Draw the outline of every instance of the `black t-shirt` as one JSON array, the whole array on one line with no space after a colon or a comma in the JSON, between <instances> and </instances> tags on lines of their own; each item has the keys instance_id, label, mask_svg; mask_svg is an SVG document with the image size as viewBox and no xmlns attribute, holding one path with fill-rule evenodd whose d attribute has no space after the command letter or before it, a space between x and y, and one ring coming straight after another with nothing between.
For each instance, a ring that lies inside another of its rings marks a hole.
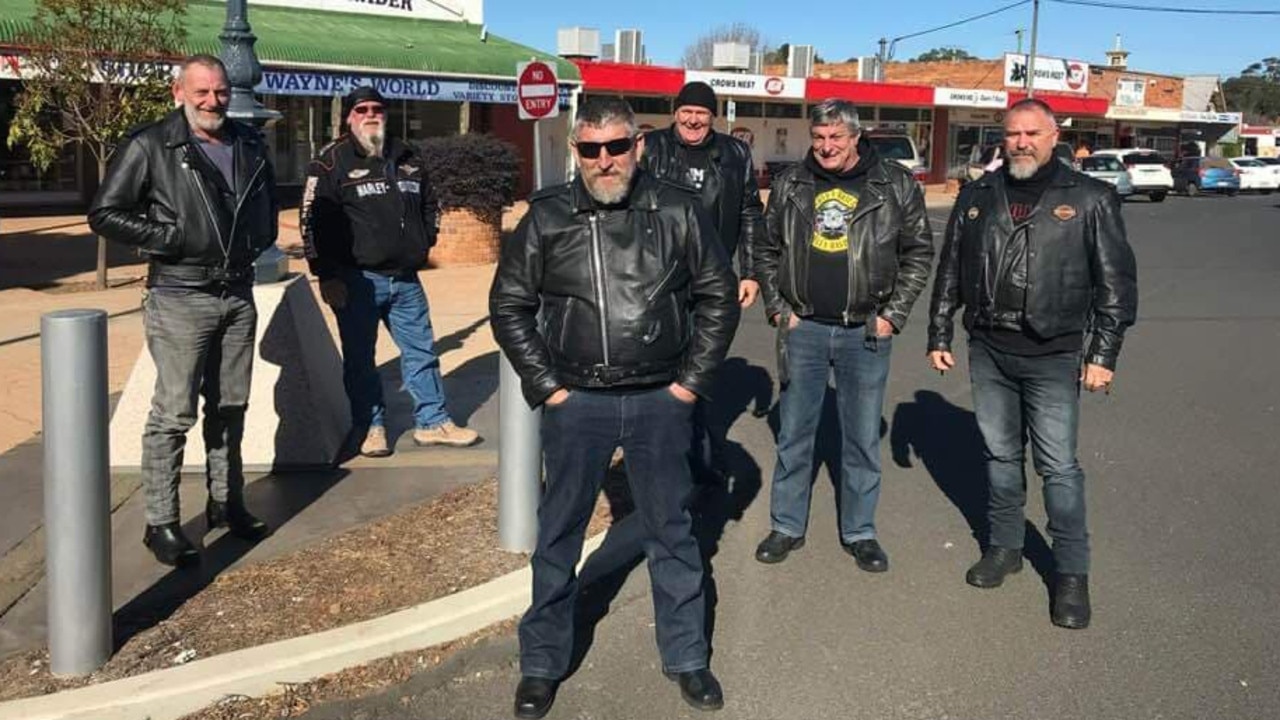
<instances>
[{"instance_id":1,"label":"black t-shirt","mask_svg":"<svg viewBox=\"0 0 1280 720\"><path fill-rule=\"evenodd\" d=\"M807 296L813 309L812 319L818 322L844 325L844 314L848 306L850 247L850 226L865 188L867 172L877 160L869 143L859 143L859 162L847 172L833 173L826 170L809 153L805 161L806 166L815 176L815 187L813 212L814 226L809 246Z\"/></svg>"},{"instance_id":2,"label":"black t-shirt","mask_svg":"<svg viewBox=\"0 0 1280 720\"><path fill-rule=\"evenodd\" d=\"M1004 177L1010 215L1015 227L1015 236L1011 242L1028 243L1033 242L1027 223L1043 210L1038 207L1041 199L1063 166L1054 158L1031 177L1024 180L1015 179L1008 172L1009 164L1005 164ZM1036 356L1064 352L1078 351L1083 345L1083 333L1077 332L1050 338L1042 338L1024 325L1022 331L975 327L972 336L1003 352L1024 356Z\"/></svg>"}]
</instances>

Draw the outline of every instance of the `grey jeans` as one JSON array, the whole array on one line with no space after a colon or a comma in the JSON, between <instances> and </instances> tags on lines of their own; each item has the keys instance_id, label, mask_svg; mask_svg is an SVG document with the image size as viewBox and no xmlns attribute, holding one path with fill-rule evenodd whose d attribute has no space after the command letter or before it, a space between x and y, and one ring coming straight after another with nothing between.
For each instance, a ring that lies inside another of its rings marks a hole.
<instances>
[{"instance_id":1,"label":"grey jeans","mask_svg":"<svg viewBox=\"0 0 1280 720\"><path fill-rule=\"evenodd\" d=\"M146 341L157 370L156 385L142 440L142 474L148 525L160 525L179 521L179 483L187 432L196 423L198 395L205 397L203 431L206 453L206 472L209 495L218 502L241 499L244 481L240 448L249 393L257 316L250 287L219 292L166 288L149 289L143 300Z\"/></svg>"}]
</instances>

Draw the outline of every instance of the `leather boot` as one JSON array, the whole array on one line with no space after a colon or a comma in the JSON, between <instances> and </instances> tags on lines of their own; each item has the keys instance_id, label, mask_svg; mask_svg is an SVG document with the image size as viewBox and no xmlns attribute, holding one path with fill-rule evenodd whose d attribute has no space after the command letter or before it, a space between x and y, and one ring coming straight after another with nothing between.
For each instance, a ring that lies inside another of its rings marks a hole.
<instances>
[{"instance_id":1,"label":"leather boot","mask_svg":"<svg viewBox=\"0 0 1280 720\"><path fill-rule=\"evenodd\" d=\"M680 688L682 697L688 704L696 709L704 711L713 711L723 708L724 702L722 689L718 681L708 668L679 673L664 673L668 679L677 682Z\"/></svg>"},{"instance_id":2,"label":"leather boot","mask_svg":"<svg viewBox=\"0 0 1280 720\"><path fill-rule=\"evenodd\" d=\"M854 557L857 566L864 571L874 573L886 572L889 568L889 560L886 553L876 539L867 539L846 544L842 544L845 551Z\"/></svg>"},{"instance_id":3,"label":"leather boot","mask_svg":"<svg viewBox=\"0 0 1280 720\"><path fill-rule=\"evenodd\" d=\"M1009 549L991 546L984 553L981 559L966 572L966 582L973 586L981 588L992 588L999 587L1008 575L1020 572L1023 563L1021 549Z\"/></svg>"},{"instance_id":4,"label":"leather boot","mask_svg":"<svg viewBox=\"0 0 1280 720\"><path fill-rule=\"evenodd\" d=\"M794 538L776 531L770 531L766 538L758 545L755 554L756 559L760 562L768 564L778 563L784 561L791 551L801 549L805 543L805 537Z\"/></svg>"},{"instance_id":5,"label":"leather boot","mask_svg":"<svg viewBox=\"0 0 1280 720\"><path fill-rule=\"evenodd\" d=\"M157 526L147 525L144 534L143 543L153 554L158 562L173 567L186 567L198 563L199 557L197 549L185 536L178 521Z\"/></svg>"},{"instance_id":6,"label":"leather boot","mask_svg":"<svg viewBox=\"0 0 1280 720\"><path fill-rule=\"evenodd\" d=\"M558 685L557 681L544 678L525 676L521 680L516 689L514 705L514 713L517 718L525 718L536 719L544 717L550 710L554 702Z\"/></svg>"},{"instance_id":7,"label":"leather boot","mask_svg":"<svg viewBox=\"0 0 1280 720\"><path fill-rule=\"evenodd\" d=\"M211 530L215 528L226 527L231 535L244 540L254 542L260 541L271 534L271 530L266 524L248 512L242 502L219 502L209 497L206 507L207 528Z\"/></svg>"},{"instance_id":8,"label":"leather boot","mask_svg":"<svg viewBox=\"0 0 1280 720\"><path fill-rule=\"evenodd\" d=\"M1088 586L1088 576L1084 574L1057 574L1054 579L1054 586L1051 613L1051 619L1054 625L1071 629L1083 629L1088 627L1091 619L1091 609Z\"/></svg>"}]
</instances>

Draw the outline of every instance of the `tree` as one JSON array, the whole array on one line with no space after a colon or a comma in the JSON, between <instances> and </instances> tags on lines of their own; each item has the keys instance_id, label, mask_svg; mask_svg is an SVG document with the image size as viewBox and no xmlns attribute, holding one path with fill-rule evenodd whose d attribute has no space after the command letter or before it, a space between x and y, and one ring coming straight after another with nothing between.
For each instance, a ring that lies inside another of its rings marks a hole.
<instances>
[{"instance_id":1,"label":"tree","mask_svg":"<svg viewBox=\"0 0 1280 720\"><path fill-rule=\"evenodd\" d=\"M716 43L734 42L748 45L752 53L762 52L766 49L763 37L758 29L744 23L736 23L718 27L703 35L685 48L682 63L686 69L708 69L713 67L713 50Z\"/></svg>"},{"instance_id":2,"label":"tree","mask_svg":"<svg viewBox=\"0 0 1280 720\"><path fill-rule=\"evenodd\" d=\"M172 109L172 59L178 55L186 35L182 22L186 4L185 0L38 0L35 15L16 43L25 52L21 60L25 76L7 139L8 147L25 146L35 167L42 172L55 162L67 146L77 145L89 152L96 161L98 181L103 178L110 155L119 139L133 126L159 118ZM106 243L98 237L97 287L106 288Z\"/></svg>"},{"instance_id":3,"label":"tree","mask_svg":"<svg viewBox=\"0 0 1280 720\"><path fill-rule=\"evenodd\" d=\"M909 62L916 62L955 61L972 60L979 59L961 48L948 46L944 47L935 48L921 54Z\"/></svg>"},{"instance_id":4,"label":"tree","mask_svg":"<svg viewBox=\"0 0 1280 720\"><path fill-rule=\"evenodd\" d=\"M1246 122L1268 124L1280 119L1280 58L1269 57L1244 69L1239 76L1227 79L1221 86L1229 110L1238 110L1244 114Z\"/></svg>"}]
</instances>

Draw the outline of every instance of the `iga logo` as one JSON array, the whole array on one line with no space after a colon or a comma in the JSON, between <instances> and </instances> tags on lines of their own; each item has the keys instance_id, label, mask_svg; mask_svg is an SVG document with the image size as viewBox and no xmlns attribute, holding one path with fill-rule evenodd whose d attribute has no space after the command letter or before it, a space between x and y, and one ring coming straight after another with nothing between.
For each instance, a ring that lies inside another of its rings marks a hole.
<instances>
[{"instance_id":1,"label":"iga logo","mask_svg":"<svg viewBox=\"0 0 1280 720\"><path fill-rule=\"evenodd\" d=\"M1066 84L1072 90L1080 90L1084 85L1087 79L1086 72L1084 66L1079 63L1073 62L1067 64L1067 71Z\"/></svg>"},{"instance_id":2,"label":"iga logo","mask_svg":"<svg viewBox=\"0 0 1280 720\"><path fill-rule=\"evenodd\" d=\"M777 95L783 92L785 85L784 80L778 77L769 77L764 84L764 88L767 93L771 95Z\"/></svg>"}]
</instances>

